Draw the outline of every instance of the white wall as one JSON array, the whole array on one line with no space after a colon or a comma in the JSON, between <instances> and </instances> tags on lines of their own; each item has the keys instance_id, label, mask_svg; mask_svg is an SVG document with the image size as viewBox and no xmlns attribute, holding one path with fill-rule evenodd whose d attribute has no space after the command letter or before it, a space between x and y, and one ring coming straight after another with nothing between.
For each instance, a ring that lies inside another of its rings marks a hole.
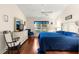
<instances>
[{"instance_id":1,"label":"white wall","mask_svg":"<svg viewBox=\"0 0 79 59\"><path fill-rule=\"evenodd\" d=\"M58 18L61 13L61 11L57 11L59 12L55 12L49 15L49 32L52 31L50 32L56 31L56 29L61 27L61 20L59 19ZM53 24L50 23L53 22Z\"/></svg>"},{"instance_id":2,"label":"white wall","mask_svg":"<svg viewBox=\"0 0 79 59\"><path fill-rule=\"evenodd\" d=\"M49 21L48 30L49 31L55 31L56 29L56 27L60 27L60 23L58 19L57 18L60 14L62 12L59 11L57 12L53 12L55 13L50 14L47 16L41 17L43 16L35 17L27 17L27 28L32 29L33 33L34 31L34 21ZM52 21L53 24L51 24ZM57 23L57 21L58 21L58 22Z\"/></svg>"},{"instance_id":3,"label":"white wall","mask_svg":"<svg viewBox=\"0 0 79 59\"><path fill-rule=\"evenodd\" d=\"M49 31L55 31L57 27L58 28L61 27L61 26L63 22L63 30L66 31L77 32L78 34L78 29L79 27L75 25L75 21L79 21L79 5L75 4L76 5L67 5L65 9L61 12L57 12L52 14L53 15L49 15L49 19L47 19L50 23L53 22L55 22L53 24L49 24ZM27 27L30 28L33 30L34 30L34 26L33 23L34 19L30 19L29 18L28 23L31 25ZM65 17L69 15L72 15L72 19L65 21ZM38 19L37 18L37 20L38 20Z\"/></svg>"},{"instance_id":4,"label":"white wall","mask_svg":"<svg viewBox=\"0 0 79 59\"><path fill-rule=\"evenodd\" d=\"M7 47L6 46L5 40L4 39L3 34L4 33L0 32L0 54L5 52Z\"/></svg>"},{"instance_id":5,"label":"white wall","mask_svg":"<svg viewBox=\"0 0 79 59\"><path fill-rule=\"evenodd\" d=\"M0 5L0 31L9 30L13 31L14 29L14 17L16 17L20 19L25 20L25 19L24 15L16 5ZM8 15L8 18L9 16L8 22L4 22L3 14L4 15Z\"/></svg>"},{"instance_id":6,"label":"white wall","mask_svg":"<svg viewBox=\"0 0 79 59\"><path fill-rule=\"evenodd\" d=\"M34 31L35 28L34 27L34 21L48 21L48 19L44 17L39 17L41 16L37 17L27 17L27 27L28 29L32 29L33 33Z\"/></svg>"},{"instance_id":7,"label":"white wall","mask_svg":"<svg viewBox=\"0 0 79 59\"><path fill-rule=\"evenodd\" d=\"M68 5L62 13L59 18L60 18L60 20L64 23L63 26L63 30L67 31L76 32L78 33L78 26L75 25L75 21L78 21L79 19L79 5ZM72 19L68 20L65 21L65 17L69 15L72 15Z\"/></svg>"},{"instance_id":8,"label":"white wall","mask_svg":"<svg viewBox=\"0 0 79 59\"><path fill-rule=\"evenodd\" d=\"M0 33L1 31L0 36L0 53L4 53L5 51L5 46L6 48L5 42L3 36L2 31L7 30L14 31L14 17L16 17L23 20L24 22L26 20L24 16L24 15L16 5L0 5ZM8 15L9 19L8 18L8 22L4 22L3 14L4 15Z\"/></svg>"}]
</instances>

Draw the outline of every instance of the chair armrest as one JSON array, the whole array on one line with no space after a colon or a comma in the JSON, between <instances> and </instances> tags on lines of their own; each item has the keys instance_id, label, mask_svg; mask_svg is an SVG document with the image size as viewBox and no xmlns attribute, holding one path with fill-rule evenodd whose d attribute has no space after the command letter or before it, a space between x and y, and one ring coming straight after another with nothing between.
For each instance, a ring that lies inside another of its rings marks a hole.
<instances>
[{"instance_id":1,"label":"chair armrest","mask_svg":"<svg viewBox=\"0 0 79 59\"><path fill-rule=\"evenodd\" d=\"M13 41L11 42L6 42L9 43L15 43L17 41Z\"/></svg>"}]
</instances>

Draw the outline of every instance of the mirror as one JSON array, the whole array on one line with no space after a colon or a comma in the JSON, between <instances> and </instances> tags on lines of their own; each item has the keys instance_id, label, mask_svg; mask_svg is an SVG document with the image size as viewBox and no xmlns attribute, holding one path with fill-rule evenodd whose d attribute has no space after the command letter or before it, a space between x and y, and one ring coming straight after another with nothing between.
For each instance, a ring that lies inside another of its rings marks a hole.
<instances>
[{"instance_id":1,"label":"mirror","mask_svg":"<svg viewBox=\"0 0 79 59\"><path fill-rule=\"evenodd\" d=\"M23 29L23 21L22 20L18 18L14 18L14 31L22 31Z\"/></svg>"}]
</instances>

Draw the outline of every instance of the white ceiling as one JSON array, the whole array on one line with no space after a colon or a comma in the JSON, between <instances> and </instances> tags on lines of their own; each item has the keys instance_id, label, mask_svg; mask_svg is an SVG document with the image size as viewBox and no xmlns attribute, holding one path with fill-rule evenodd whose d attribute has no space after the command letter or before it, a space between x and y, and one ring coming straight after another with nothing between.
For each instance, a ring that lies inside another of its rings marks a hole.
<instances>
[{"instance_id":1,"label":"white ceiling","mask_svg":"<svg viewBox=\"0 0 79 59\"><path fill-rule=\"evenodd\" d=\"M50 13L54 12L52 13L56 12L60 12L64 10L67 5L65 4L18 4L17 6L19 7L26 17L28 17L33 16L31 17L36 16L34 17L39 16L43 16L41 12L52 12Z\"/></svg>"}]
</instances>

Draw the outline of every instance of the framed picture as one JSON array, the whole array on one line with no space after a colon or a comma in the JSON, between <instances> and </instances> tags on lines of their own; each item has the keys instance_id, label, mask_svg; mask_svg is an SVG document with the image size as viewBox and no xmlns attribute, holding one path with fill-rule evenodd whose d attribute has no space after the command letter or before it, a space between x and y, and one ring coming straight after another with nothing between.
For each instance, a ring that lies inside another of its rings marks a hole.
<instances>
[{"instance_id":1,"label":"framed picture","mask_svg":"<svg viewBox=\"0 0 79 59\"><path fill-rule=\"evenodd\" d=\"M7 16L9 15L3 15L4 21L4 22L8 22L9 17Z\"/></svg>"},{"instance_id":2,"label":"framed picture","mask_svg":"<svg viewBox=\"0 0 79 59\"><path fill-rule=\"evenodd\" d=\"M65 17L65 21L66 20L72 19L72 15L69 15Z\"/></svg>"},{"instance_id":3,"label":"framed picture","mask_svg":"<svg viewBox=\"0 0 79 59\"><path fill-rule=\"evenodd\" d=\"M22 20L18 18L14 18L14 31L20 31L20 28L22 28Z\"/></svg>"},{"instance_id":4,"label":"framed picture","mask_svg":"<svg viewBox=\"0 0 79 59\"><path fill-rule=\"evenodd\" d=\"M79 21L77 21L75 22L76 26L78 26L79 28Z\"/></svg>"}]
</instances>

